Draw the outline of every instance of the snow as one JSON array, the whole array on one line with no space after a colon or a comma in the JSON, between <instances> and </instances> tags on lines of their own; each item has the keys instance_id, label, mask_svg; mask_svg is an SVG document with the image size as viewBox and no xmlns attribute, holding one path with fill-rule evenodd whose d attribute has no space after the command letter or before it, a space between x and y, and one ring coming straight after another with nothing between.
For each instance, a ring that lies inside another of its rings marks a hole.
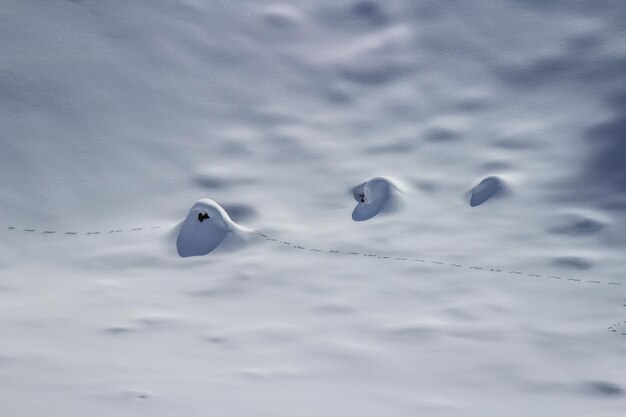
<instances>
[{"instance_id":1,"label":"snow","mask_svg":"<svg viewBox=\"0 0 626 417\"><path fill-rule=\"evenodd\" d=\"M232 249L243 244L246 239L246 234L251 234L250 230L236 224L219 204L210 199L201 199L192 206L186 218L175 229L178 233L176 244L177 252L182 257L207 255L219 246Z\"/></svg>"},{"instance_id":2,"label":"snow","mask_svg":"<svg viewBox=\"0 0 626 417\"><path fill-rule=\"evenodd\" d=\"M377 215L382 211L389 212L397 209L399 202L398 196L399 190L398 186L390 179L382 177L375 177L355 187L352 191L354 199L358 202L352 213L352 219L356 221L365 221Z\"/></svg>"},{"instance_id":3,"label":"snow","mask_svg":"<svg viewBox=\"0 0 626 417\"><path fill-rule=\"evenodd\" d=\"M473 207L483 204L488 200L493 197L501 196L504 193L506 188L503 180L495 176L491 176L484 179L472 189L470 199L470 206Z\"/></svg>"},{"instance_id":4,"label":"snow","mask_svg":"<svg viewBox=\"0 0 626 417\"><path fill-rule=\"evenodd\" d=\"M622 416L626 407L626 259L626 196L624 155L626 5L622 0L268 1L133 0L129 1L5 0L0 8L0 126L0 415L14 416L365 416ZM352 221L354 187L380 175L398 185L399 210L383 211L365 221ZM502 179L510 192L470 208L468 192L489 176ZM216 214L201 222L188 211L200 198L211 198L201 208ZM183 235L183 254L207 255L180 257L176 242ZM246 241L219 240L224 233ZM252 228L245 234L231 224Z\"/></svg>"}]
</instances>

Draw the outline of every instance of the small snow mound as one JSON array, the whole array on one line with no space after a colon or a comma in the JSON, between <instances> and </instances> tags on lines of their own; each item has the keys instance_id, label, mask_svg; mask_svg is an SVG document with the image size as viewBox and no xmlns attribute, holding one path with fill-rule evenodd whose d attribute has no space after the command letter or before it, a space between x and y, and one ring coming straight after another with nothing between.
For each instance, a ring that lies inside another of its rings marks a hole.
<instances>
[{"instance_id":1,"label":"small snow mound","mask_svg":"<svg viewBox=\"0 0 626 417\"><path fill-rule=\"evenodd\" d=\"M500 178L495 176L491 176L484 179L477 185L471 190L470 205L472 207L480 205L484 203L491 198L499 195L504 192L505 188L505 182Z\"/></svg>"},{"instance_id":2,"label":"small snow mound","mask_svg":"<svg viewBox=\"0 0 626 417\"><path fill-rule=\"evenodd\" d=\"M400 189L389 179L382 177L375 177L353 188L352 192L357 204L352 214L353 221L362 221L367 220L377 215L382 211L390 210L396 207L396 195Z\"/></svg>"},{"instance_id":3,"label":"small snow mound","mask_svg":"<svg viewBox=\"0 0 626 417\"><path fill-rule=\"evenodd\" d=\"M554 259L554 263L559 266L569 268L581 270L587 270L593 267L592 263L580 257L572 256L570 257L559 257Z\"/></svg>"},{"instance_id":4,"label":"small snow mound","mask_svg":"<svg viewBox=\"0 0 626 417\"><path fill-rule=\"evenodd\" d=\"M605 228L607 223L603 220L582 214L569 214L571 215L564 216L555 227L549 229L552 233L559 234L563 234L573 236L587 236L599 233Z\"/></svg>"},{"instance_id":5,"label":"small snow mound","mask_svg":"<svg viewBox=\"0 0 626 417\"><path fill-rule=\"evenodd\" d=\"M233 222L225 210L218 204L212 200L208 199L203 199L196 202L189 211L187 216L179 227L179 232L176 244L178 253L180 257L200 256L208 254L221 245L235 241L240 240L242 234L250 231Z\"/></svg>"}]
</instances>

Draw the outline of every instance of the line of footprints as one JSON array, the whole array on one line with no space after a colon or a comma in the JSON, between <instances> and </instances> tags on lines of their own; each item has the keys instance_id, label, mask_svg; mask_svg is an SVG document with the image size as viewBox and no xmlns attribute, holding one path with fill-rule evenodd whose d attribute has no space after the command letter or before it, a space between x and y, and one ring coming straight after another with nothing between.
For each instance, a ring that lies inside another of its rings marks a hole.
<instances>
[{"instance_id":1,"label":"line of footprints","mask_svg":"<svg viewBox=\"0 0 626 417\"><path fill-rule=\"evenodd\" d=\"M236 224L219 204L209 199L201 199L192 206L185 220L179 224L180 230L176 244L179 256L183 257L207 255L217 247L228 234L246 234L253 231ZM619 286L620 282L607 282L533 273L527 273L515 270L505 270L498 268L487 268L473 265L465 266L461 264L416 258L397 257L372 253L361 253L356 251L324 250L316 248L309 248L283 240L279 240L254 228L254 233L269 242L301 251L307 251L312 253L343 254L350 256L359 256L387 261L429 264L458 269L464 268L505 275L509 277L519 277L557 280L598 285ZM393 206L393 201L400 192L400 187L387 178L377 177L359 185L352 190L353 196L357 203L351 217L355 221L366 221ZM129 229L115 229L107 231L92 231L84 233L70 231L58 232L53 230L21 229L23 233L46 235L83 236L87 235L92 236L160 229L175 226L170 224L147 227L137 227ZM469 204L473 207L479 205L495 195L503 188L503 182L492 178L487 178L472 190L472 199ZM626 336L626 320L612 324L608 329L613 333L620 333ZM21 231L17 227L9 226L7 231Z\"/></svg>"},{"instance_id":2,"label":"line of footprints","mask_svg":"<svg viewBox=\"0 0 626 417\"><path fill-rule=\"evenodd\" d=\"M172 225L161 225L149 227L139 227L128 229L115 229L103 232L99 231L84 232L82 233L70 231L66 232L60 232L52 230L20 229L14 226L10 226L5 230L12 231L20 231L24 233L50 235L57 234L71 236L76 236L80 235L85 236L91 235L92 236L128 232L134 232L159 229L172 227ZM488 268L477 266L467 266L467 268L475 270L483 270L496 273L507 273L511 275L524 276L532 278L541 278L593 284L603 284L615 286L621 285L621 282L604 282L596 280L583 280L576 278L566 278L554 275L545 275L533 273L527 273L514 270L506 271L496 268ZM386 260L408 262L425 263L463 269L464 265L456 263L448 263L440 261L415 258L397 257L369 253L367 254L354 251L349 251L344 254L355 256L361 256ZM277 244L289 246L295 249L303 250L307 250L305 247L271 237L255 228L255 233L266 240ZM340 250L307 249L309 252L337 254L342 254Z\"/></svg>"},{"instance_id":3,"label":"line of footprints","mask_svg":"<svg viewBox=\"0 0 626 417\"><path fill-rule=\"evenodd\" d=\"M128 232L134 232L159 229L172 227L172 225L159 225L161 226L143 227L139 227L128 229L115 229L103 232L99 231L83 232L82 233L70 231L66 232L61 232L50 230L22 229L12 226L7 227L7 231L20 231L25 233L49 235L56 234L71 236L92 236ZM578 282L593 284L603 284L615 286L621 285L621 282L604 282L596 280L583 280L575 278L566 278L554 275L545 275L533 273L527 273L514 270L506 271L496 268L488 268L477 266L467 266L467 268L474 270L482 270L497 273L507 273L511 275L524 276L532 278L540 278ZM384 255L368 253L362 253L354 251L349 251L344 254L355 256L361 256L386 260L408 262L425 263L456 268L463 268L464 265L456 263L448 263L440 261L415 258L395 257ZM253 231L259 236L268 241L301 250L307 250L305 247L271 237L257 229ZM336 250L308 249L309 252L337 254L341 254L342 251Z\"/></svg>"},{"instance_id":4,"label":"line of footprints","mask_svg":"<svg viewBox=\"0 0 626 417\"><path fill-rule=\"evenodd\" d=\"M93 236L127 232L135 232L159 229L172 227L172 225L160 225L149 227L139 227L128 229L115 229L103 232L97 231L78 233L80 232L61 232L50 230L22 229L12 226L7 227L5 230L14 231L32 234L51 235L55 234L71 236ZM577 282L592 284L604 284L618 287L622 283L616 282L605 282L594 280L583 280L575 278L564 278L560 276L531 273L526 273L516 270L505 271L495 268L486 268L478 266L466 266L466 268L474 270L483 270L488 272L501 273L505 273L511 276L522 276L530 278L539 278ZM464 268L464 265L456 263L448 263L440 261L415 258L398 257L369 253L362 253L354 251L348 251L344 254L352 256L360 256L388 261L410 262L436 265L453 268ZM253 231L259 236L267 241L299 250L315 253L340 254L345 253L339 250L325 250L313 248L308 249L303 246L286 241L274 238L264 233L257 229ZM615 323L608 327L608 330L613 333L618 333L626 337L626 320ZM624 300L625 304L622 306L626 307L626 300Z\"/></svg>"},{"instance_id":5,"label":"line of footprints","mask_svg":"<svg viewBox=\"0 0 626 417\"><path fill-rule=\"evenodd\" d=\"M534 278L539 278L579 282L593 284L603 284L615 286L622 285L618 282L605 282L594 280L583 280L575 278L566 278L554 275L547 275L532 273L527 273L515 270L505 271L501 269L476 266L466 266L466 268L477 270L481 270L498 273L507 273L511 275L522 276ZM463 269L464 265L455 263L450 263L434 260L429 260L417 258L395 257L369 253L362 253L354 251L347 251L346 255L360 256L379 259L395 261L426 263L443 266ZM300 245L293 244L290 242L277 239L263 233L259 230L255 230L255 233L266 240L277 244L287 246L296 249L319 253L341 254L345 252L337 250L308 249Z\"/></svg>"},{"instance_id":6,"label":"line of footprints","mask_svg":"<svg viewBox=\"0 0 626 417\"><path fill-rule=\"evenodd\" d=\"M559 280L592 284L603 284L603 281L591 280L582 281L584 280L573 278L564 278L560 276L536 274L534 273L526 273L519 271L503 271L502 269L490 268L485 268L477 266L467 266L466 268L474 270L481 270L498 273L505 273L509 276L522 276L530 278L539 278ZM455 263L447 263L439 261L415 258L395 257L369 253L362 253L353 251L345 252L345 255L360 256L385 260L390 261L425 263L447 267L456 268L463 268L463 265ZM274 238L255 229L255 233L262 238L270 242L300 250L316 253L343 254L340 250L323 250L314 248L308 249L300 245L293 244L290 242L281 240ZM622 336L626 336L626 320L615 323L607 329L613 333L621 333ZM622 285L618 282L607 282L606 285L615 286ZM622 307L626 307L626 299L625 303Z\"/></svg>"},{"instance_id":7,"label":"line of footprints","mask_svg":"<svg viewBox=\"0 0 626 417\"><path fill-rule=\"evenodd\" d=\"M617 322L608 327L608 330L613 333L621 333L622 336L626 336L626 320L624 320L620 322ZM626 298L623 305L622 306L626 308Z\"/></svg>"},{"instance_id":8,"label":"line of footprints","mask_svg":"<svg viewBox=\"0 0 626 417\"><path fill-rule=\"evenodd\" d=\"M20 229L14 226L8 226L6 230L11 231L20 231L26 233L49 235L58 234L71 236L80 235L93 235L108 234L126 232L135 232L145 230L151 230L163 228L171 226L169 225L163 225L165 226L139 227L125 230L123 229L116 229L108 231L93 231L81 233L72 231L61 232L53 230L40 230L29 228L24 229Z\"/></svg>"}]
</instances>

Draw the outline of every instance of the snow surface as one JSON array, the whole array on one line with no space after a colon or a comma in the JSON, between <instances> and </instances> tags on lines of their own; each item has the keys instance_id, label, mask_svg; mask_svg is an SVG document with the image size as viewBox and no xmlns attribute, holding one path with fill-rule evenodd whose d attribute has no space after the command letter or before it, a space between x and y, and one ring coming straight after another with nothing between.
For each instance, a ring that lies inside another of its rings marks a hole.
<instances>
[{"instance_id":1,"label":"snow surface","mask_svg":"<svg viewBox=\"0 0 626 417\"><path fill-rule=\"evenodd\" d=\"M464 0L315 1L87 0L3 0L0 9L0 121L1 127L0 188L0 415L5 416L460 416L623 416L626 409L626 201L626 3L622 0ZM211 198L236 222L260 231L237 250L216 250L204 256L179 257L174 228L198 199ZM402 209L357 223L350 218L356 204L349 191L367 178L391 177L403 184ZM492 175L506 180L510 193L470 208L467 192Z\"/></svg>"}]
</instances>

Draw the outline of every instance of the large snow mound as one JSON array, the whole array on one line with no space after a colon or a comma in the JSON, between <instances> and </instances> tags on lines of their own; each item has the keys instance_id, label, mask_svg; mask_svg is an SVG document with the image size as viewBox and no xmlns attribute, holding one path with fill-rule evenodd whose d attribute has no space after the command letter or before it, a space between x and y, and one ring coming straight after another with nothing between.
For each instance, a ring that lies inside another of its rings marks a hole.
<instances>
[{"instance_id":1,"label":"large snow mound","mask_svg":"<svg viewBox=\"0 0 626 417\"><path fill-rule=\"evenodd\" d=\"M179 231L176 245L179 256L183 257L200 256L208 254L222 244L229 244L232 248L232 244L236 241L242 241L245 234L251 231L238 225L231 219L226 211L221 206L211 199L201 199L192 206L183 222L179 226Z\"/></svg>"},{"instance_id":2,"label":"large snow mound","mask_svg":"<svg viewBox=\"0 0 626 417\"><path fill-rule=\"evenodd\" d=\"M397 209L399 188L392 180L384 177L375 177L353 188L352 192L354 199L358 202L352 213L352 219L356 221L364 221L372 218L382 212L388 212Z\"/></svg>"}]
</instances>

